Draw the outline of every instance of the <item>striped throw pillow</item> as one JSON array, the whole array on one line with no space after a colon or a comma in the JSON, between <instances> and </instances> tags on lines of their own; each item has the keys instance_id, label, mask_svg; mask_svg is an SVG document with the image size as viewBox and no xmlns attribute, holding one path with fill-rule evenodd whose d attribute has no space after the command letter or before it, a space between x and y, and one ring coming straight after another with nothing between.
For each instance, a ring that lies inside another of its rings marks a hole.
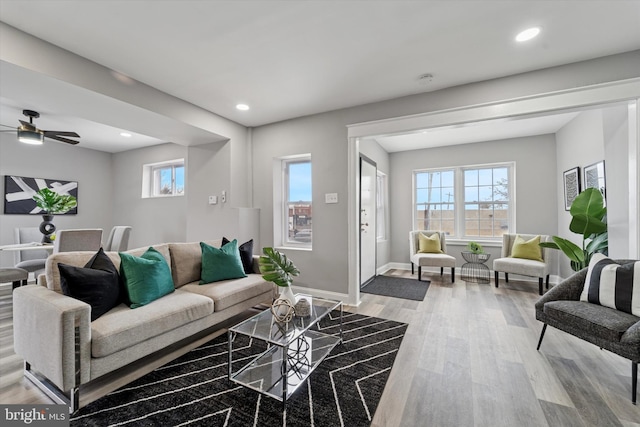
<instances>
[{"instance_id":1,"label":"striped throw pillow","mask_svg":"<svg viewBox=\"0 0 640 427\"><path fill-rule=\"evenodd\" d=\"M621 265L602 254L594 254L589 264L584 287L580 300L604 306L626 312L640 317L640 261Z\"/></svg>"}]
</instances>

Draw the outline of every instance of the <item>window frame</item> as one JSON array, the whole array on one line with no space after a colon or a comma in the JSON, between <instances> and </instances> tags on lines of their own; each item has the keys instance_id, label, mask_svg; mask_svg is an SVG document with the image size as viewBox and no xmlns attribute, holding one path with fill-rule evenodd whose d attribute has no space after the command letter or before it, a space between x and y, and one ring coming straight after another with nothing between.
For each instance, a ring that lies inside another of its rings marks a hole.
<instances>
[{"instance_id":1,"label":"window frame","mask_svg":"<svg viewBox=\"0 0 640 427\"><path fill-rule=\"evenodd\" d=\"M376 241L383 241L387 240L387 226L388 198L387 196L388 192L388 182L387 175L379 170L377 170L376 179Z\"/></svg>"},{"instance_id":2,"label":"window frame","mask_svg":"<svg viewBox=\"0 0 640 427\"><path fill-rule=\"evenodd\" d=\"M281 159L281 185L282 203L280 207L281 211L281 234L280 238L281 246L287 248L311 249L313 245L313 170L311 154L292 156ZM290 166L296 164L302 164L307 162L310 167L310 186L311 200L290 201L289 198L290 193L289 180L290 175L289 171ZM310 225L309 232L310 236L308 242L297 241L290 238L289 233L289 209L292 205L301 202L308 206L308 208L311 213Z\"/></svg>"},{"instance_id":3,"label":"window frame","mask_svg":"<svg viewBox=\"0 0 640 427\"><path fill-rule=\"evenodd\" d=\"M147 164L143 165L142 196L144 198L154 198L179 197L186 195L186 163L184 158L165 161ZM170 169L171 173L171 193L164 194L160 192L161 186L161 180L160 176L162 169ZM176 169L182 168L183 170L184 187L181 193L177 192L176 185Z\"/></svg>"},{"instance_id":4,"label":"window frame","mask_svg":"<svg viewBox=\"0 0 640 427\"><path fill-rule=\"evenodd\" d=\"M507 217L508 221L508 227L504 234L509 233L513 233L516 228L515 203L516 196L515 191L515 172L516 166L515 162L497 162L497 163L431 168L417 169L412 172L412 224L413 229L417 229L417 189L417 176L421 173L425 173L453 171L454 175L454 181L453 185L454 191L454 233L447 236L447 240L452 242L456 241L465 242L474 241L497 242L502 240L502 236L478 236L468 235L466 229L465 206L465 186L464 175L465 171L486 169L503 168L507 168L508 184L508 199L507 203L508 209Z\"/></svg>"}]
</instances>

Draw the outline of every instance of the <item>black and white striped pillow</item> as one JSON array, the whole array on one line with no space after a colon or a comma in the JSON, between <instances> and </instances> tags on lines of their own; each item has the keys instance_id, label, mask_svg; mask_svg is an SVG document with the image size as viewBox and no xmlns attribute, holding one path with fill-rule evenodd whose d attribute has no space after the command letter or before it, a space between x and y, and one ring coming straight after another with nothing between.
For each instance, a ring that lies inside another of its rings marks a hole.
<instances>
[{"instance_id":1,"label":"black and white striped pillow","mask_svg":"<svg viewBox=\"0 0 640 427\"><path fill-rule=\"evenodd\" d=\"M594 254L590 262L582 294L580 300L604 306L640 316L640 261L621 265L602 254Z\"/></svg>"}]
</instances>

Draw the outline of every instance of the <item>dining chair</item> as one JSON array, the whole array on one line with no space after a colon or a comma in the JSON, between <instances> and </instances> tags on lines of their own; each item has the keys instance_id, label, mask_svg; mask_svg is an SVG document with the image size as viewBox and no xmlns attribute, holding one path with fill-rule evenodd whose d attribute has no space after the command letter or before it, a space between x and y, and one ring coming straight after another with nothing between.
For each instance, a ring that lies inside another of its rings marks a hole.
<instances>
[{"instance_id":1,"label":"dining chair","mask_svg":"<svg viewBox=\"0 0 640 427\"><path fill-rule=\"evenodd\" d=\"M102 246L102 229L69 229L65 230L57 230L54 244L53 253L76 251L96 251Z\"/></svg>"},{"instance_id":2,"label":"dining chair","mask_svg":"<svg viewBox=\"0 0 640 427\"><path fill-rule=\"evenodd\" d=\"M30 273L33 273L36 280L39 275L44 273L46 260L50 252L44 249L42 250L14 251L14 267L23 269ZM14 229L14 239L17 244L21 244L37 242L41 242L42 238L42 233L40 232L38 227L22 227Z\"/></svg>"},{"instance_id":3,"label":"dining chair","mask_svg":"<svg viewBox=\"0 0 640 427\"><path fill-rule=\"evenodd\" d=\"M128 243L130 235L132 228L131 226L114 226L111 230L105 245L103 245L103 249L106 251L122 252L128 250Z\"/></svg>"}]
</instances>

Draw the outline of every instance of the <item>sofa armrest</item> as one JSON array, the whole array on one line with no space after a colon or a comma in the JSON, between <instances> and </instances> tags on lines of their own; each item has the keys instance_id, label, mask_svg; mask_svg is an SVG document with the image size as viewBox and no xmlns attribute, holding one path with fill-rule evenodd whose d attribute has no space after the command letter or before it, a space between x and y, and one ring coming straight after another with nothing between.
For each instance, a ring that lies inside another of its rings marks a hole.
<instances>
[{"instance_id":1,"label":"sofa armrest","mask_svg":"<svg viewBox=\"0 0 640 427\"><path fill-rule=\"evenodd\" d=\"M622 335L621 339L621 343L628 344L635 344L640 346L640 320L633 325Z\"/></svg>"},{"instance_id":2,"label":"sofa armrest","mask_svg":"<svg viewBox=\"0 0 640 427\"><path fill-rule=\"evenodd\" d=\"M90 380L90 355L91 349L90 306L82 301L63 295L39 285L27 285L14 290L13 295L14 348L16 353L63 391L66 392ZM79 345L79 359L76 358L76 345ZM75 378L77 368L79 378Z\"/></svg>"},{"instance_id":3,"label":"sofa armrest","mask_svg":"<svg viewBox=\"0 0 640 427\"><path fill-rule=\"evenodd\" d=\"M587 268L575 273L571 276L545 293L535 304L536 311L542 311L544 306L548 302L562 300L579 300L583 289L587 273Z\"/></svg>"}]
</instances>

